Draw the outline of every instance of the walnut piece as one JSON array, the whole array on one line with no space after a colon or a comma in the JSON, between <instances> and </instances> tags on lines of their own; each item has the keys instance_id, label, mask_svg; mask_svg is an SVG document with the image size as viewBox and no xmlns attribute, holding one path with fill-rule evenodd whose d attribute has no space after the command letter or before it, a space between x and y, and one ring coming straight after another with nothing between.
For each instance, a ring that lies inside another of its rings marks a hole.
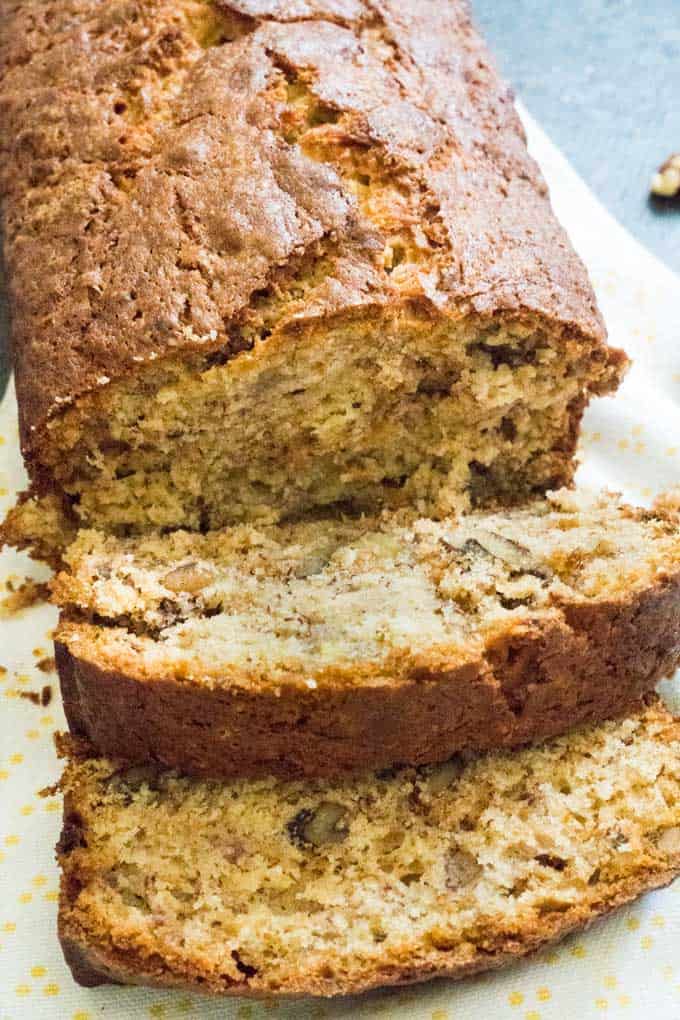
<instances>
[{"instance_id":1,"label":"walnut piece","mask_svg":"<svg viewBox=\"0 0 680 1020\"><path fill-rule=\"evenodd\" d=\"M653 176L651 184L651 191L654 195L667 198L677 197L680 193L680 152L672 155L660 166L658 171Z\"/></svg>"},{"instance_id":2,"label":"walnut piece","mask_svg":"<svg viewBox=\"0 0 680 1020\"><path fill-rule=\"evenodd\" d=\"M318 847L324 844L336 844L341 842L346 838L349 828L346 819L346 809L340 804L330 801L323 801L315 810L305 809L301 810L287 825L288 832L293 841L301 845L310 845Z\"/></svg>"},{"instance_id":3,"label":"walnut piece","mask_svg":"<svg viewBox=\"0 0 680 1020\"><path fill-rule=\"evenodd\" d=\"M670 854L680 854L680 826L674 826L663 831L657 843L658 848L664 852Z\"/></svg>"},{"instance_id":4,"label":"walnut piece","mask_svg":"<svg viewBox=\"0 0 680 1020\"><path fill-rule=\"evenodd\" d=\"M462 761L458 758L454 758L434 767L428 777L428 789L430 793L437 794L452 785L459 777L464 767Z\"/></svg>"},{"instance_id":5,"label":"walnut piece","mask_svg":"<svg viewBox=\"0 0 680 1020\"><path fill-rule=\"evenodd\" d=\"M482 876L483 869L474 856L464 850L455 847L447 857L445 867L447 887L452 890L456 890L474 883Z\"/></svg>"},{"instance_id":6,"label":"walnut piece","mask_svg":"<svg viewBox=\"0 0 680 1020\"><path fill-rule=\"evenodd\" d=\"M212 580L212 574L206 570L200 568L194 561L175 568L166 575L162 580L164 587L175 593L183 592L194 594L206 587Z\"/></svg>"},{"instance_id":7,"label":"walnut piece","mask_svg":"<svg viewBox=\"0 0 680 1020\"><path fill-rule=\"evenodd\" d=\"M160 777L160 770L154 765L134 765L116 774L118 779L123 783L127 790L134 791L139 791L143 785L147 785L151 791L156 789L158 781Z\"/></svg>"},{"instance_id":8,"label":"walnut piece","mask_svg":"<svg viewBox=\"0 0 680 1020\"><path fill-rule=\"evenodd\" d=\"M505 563L515 571L523 573L529 573L544 579L550 579L552 572L549 567L536 561L529 549L517 542L494 532L481 529L477 529L473 541L487 553Z\"/></svg>"}]
</instances>

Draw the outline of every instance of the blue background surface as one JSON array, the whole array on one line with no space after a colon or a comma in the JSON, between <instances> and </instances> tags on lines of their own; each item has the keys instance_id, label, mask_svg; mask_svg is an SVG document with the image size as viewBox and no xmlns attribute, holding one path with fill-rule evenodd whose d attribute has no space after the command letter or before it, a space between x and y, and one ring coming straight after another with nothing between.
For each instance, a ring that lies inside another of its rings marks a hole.
<instances>
[{"instance_id":1,"label":"blue background surface","mask_svg":"<svg viewBox=\"0 0 680 1020\"><path fill-rule=\"evenodd\" d=\"M476 16L506 77L513 82L519 96L607 207L637 237L676 270L680 271L680 203L668 203L648 198L649 176L671 152L680 151L680 0L472 0ZM6 369L6 310L0 299L0 389Z\"/></svg>"},{"instance_id":2,"label":"blue background surface","mask_svg":"<svg viewBox=\"0 0 680 1020\"><path fill-rule=\"evenodd\" d=\"M671 152L680 152L680 0L472 0L476 17L506 78L512 82L519 97L601 200L629 230L674 269L680 272L680 203L650 199L648 191L651 175Z\"/></svg>"}]
</instances>

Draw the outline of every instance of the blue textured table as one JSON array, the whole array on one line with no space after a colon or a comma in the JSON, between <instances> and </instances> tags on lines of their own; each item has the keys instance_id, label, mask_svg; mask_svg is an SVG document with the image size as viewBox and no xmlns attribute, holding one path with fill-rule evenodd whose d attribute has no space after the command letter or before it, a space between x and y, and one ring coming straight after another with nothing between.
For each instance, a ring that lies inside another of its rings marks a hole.
<instances>
[{"instance_id":1,"label":"blue textured table","mask_svg":"<svg viewBox=\"0 0 680 1020\"><path fill-rule=\"evenodd\" d=\"M680 0L472 0L476 17L502 69L531 113L608 208L633 234L672 267L680 272L680 204L648 198L649 177L670 153L680 151Z\"/></svg>"},{"instance_id":2,"label":"blue textured table","mask_svg":"<svg viewBox=\"0 0 680 1020\"><path fill-rule=\"evenodd\" d=\"M680 0L473 0L476 16L506 76L514 83L518 95L608 208L636 236L675 269L680 271L680 203L671 205L648 199L649 176L671 151L680 151ZM3 305L0 301L0 329L3 340L7 337ZM0 357L0 391L7 360Z\"/></svg>"}]
</instances>

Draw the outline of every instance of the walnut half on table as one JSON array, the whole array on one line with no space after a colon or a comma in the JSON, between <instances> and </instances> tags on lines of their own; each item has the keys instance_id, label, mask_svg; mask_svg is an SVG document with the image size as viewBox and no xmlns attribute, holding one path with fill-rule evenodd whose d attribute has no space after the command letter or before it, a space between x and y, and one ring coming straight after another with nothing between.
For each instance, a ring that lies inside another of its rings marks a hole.
<instances>
[{"instance_id":1,"label":"walnut half on table","mask_svg":"<svg viewBox=\"0 0 680 1020\"><path fill-rule=\"evenodd\" d=\"M660 166L658 171L653 176L651 184L651 191L653 195L666 198L673 198L680 195L680 152L672 155Z\"/></svg>"}]
</instances>

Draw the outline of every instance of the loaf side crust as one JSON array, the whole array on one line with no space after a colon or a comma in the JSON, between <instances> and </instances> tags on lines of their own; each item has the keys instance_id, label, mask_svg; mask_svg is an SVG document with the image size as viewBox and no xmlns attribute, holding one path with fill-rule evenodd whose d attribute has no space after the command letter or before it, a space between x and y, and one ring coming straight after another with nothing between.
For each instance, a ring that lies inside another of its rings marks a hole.
<instances>
[{"instance_id":1,"label":"loaf side crust","mask_svg":"<svg viewBox=\"0 0 680 1020\"><path fill-rule=\"evenodd\" d=\"M30 0L6 4L0 35L0 120L3 140L0 178L22 443L29 468L37 478L48 422L76 400L141 372L158 359L203 358L214 350L238 357L230 335L258 291L298 259L339 253L337 268L310 306L297 309L294 326L416 304L433 317L537 317L557 336L581 339L603 364L601 387L612 388L626 359L605 346L605 331L586 272L552 213L543 177L530 157L509 90L500 82L463 2L321 0L292 6L252 0L143 0ZM275 104L266 89L280 73L300 76L326 111L351 114L352 128L342 144L370 147L411 196L422 190L425 206L419 213L437 233L434 273L406 295L376 270L376 238L333 166L307 156L277 135Z\"/></svg>"},{"instance_id":2,"label":"loaf side crust","mask_svg":"<svg viewBox=\"0 0 680 1020\"><path fill-rule=\"evenodd\" d=\"M592 606L585 603L563 605L561 613L519 628L506 627L490 640L482 655L472 654L465 660L458 649L448 659L439 649L435 658L403 656L387 674L372 664L358 664L355 673L330 668L314 689L307 687L304 676L290 676L284 683L257 683L233 669L228 677L178 677L144 674L138 663L99 663L87 636L90 625L62 620L55 644L66 717L72 732L87 738L102 754L128 762L154 761L196 775L233 777L275 774L286 776L339 776L364 768L386 768L395 762L419 764L445 760L458 751L517 746L555 736L575 725L623 716L680 664L680 571L629 597Z\"/></svg>"}]
</instances>

